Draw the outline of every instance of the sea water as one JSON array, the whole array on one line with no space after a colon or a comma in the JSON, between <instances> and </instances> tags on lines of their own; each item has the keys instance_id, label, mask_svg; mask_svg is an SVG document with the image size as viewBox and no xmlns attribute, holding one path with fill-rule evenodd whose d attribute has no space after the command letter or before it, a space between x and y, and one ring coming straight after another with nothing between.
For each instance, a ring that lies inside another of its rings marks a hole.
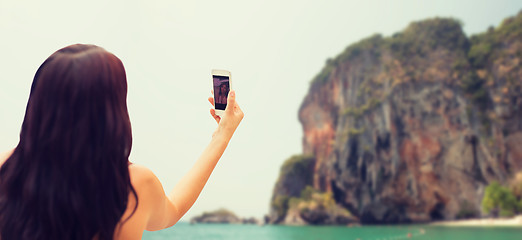
<instances>
[{"instance_id":1,"label":"sea water","mask_svg":"<svg viewBox=\"0 0 522 240\"><path fill-rule=\"evenodd\" d=\"M426 240L522 240L522 227L451 227L420 225L365 226L357 227L331 226L285 226L267 225L263 226L251 225L219 224L190 224L181 222L169 229L153 232L144 232L143 240L165 240L169 239L198 240L297 240L370 240L396 240L403 239Z\"/></svg>"}]
</instances>

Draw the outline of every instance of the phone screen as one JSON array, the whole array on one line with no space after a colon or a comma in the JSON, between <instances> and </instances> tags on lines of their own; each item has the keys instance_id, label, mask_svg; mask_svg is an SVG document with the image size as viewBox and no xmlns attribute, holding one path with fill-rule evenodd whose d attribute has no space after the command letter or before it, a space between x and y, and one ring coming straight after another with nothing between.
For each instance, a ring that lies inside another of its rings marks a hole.
<instances>
[{"instance_id":1,"label":"phone screen","mask_svg":"<svg viewBox=\"0 0 522 240\"><path fill-rule=\"evenodd\" d=\"M228 94L230 90L229 76L225 76L213 75L214 97L215 105L215 109L221 110L225 110L227 105L227 100Z\"/></svg>"}]
</instances>

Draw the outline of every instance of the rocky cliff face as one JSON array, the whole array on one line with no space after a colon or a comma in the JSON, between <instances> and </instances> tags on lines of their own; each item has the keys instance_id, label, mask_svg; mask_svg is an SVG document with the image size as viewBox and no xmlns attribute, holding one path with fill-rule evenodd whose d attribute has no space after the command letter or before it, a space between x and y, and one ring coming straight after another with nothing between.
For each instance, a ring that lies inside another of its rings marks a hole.
<instances>
[{"instance_id":1,"label":"rocky cliff face","mask_svg":"<svg viewBox=\"0 0 522 240\"><path fill-rule=\"evenodd\" d=\"M299 111L299 116L304 132L303 145L304 153L314 157L311 183L314 189L332 194L336 203L347 209L364 223L386 223L419 222L457 218L464 212L480 215L480 204L485 186L493 180L504 182L522 168L522 69L519 64L522 59L522 15L507 19L497 28L467 39L458 21L438 18L413 23L403 31L387 38L376 35L352 45L334 59L329 59L323 70L313 81ZM281 195L281 186L276 186L273 199Z\"/></svg>"}]
</instances>

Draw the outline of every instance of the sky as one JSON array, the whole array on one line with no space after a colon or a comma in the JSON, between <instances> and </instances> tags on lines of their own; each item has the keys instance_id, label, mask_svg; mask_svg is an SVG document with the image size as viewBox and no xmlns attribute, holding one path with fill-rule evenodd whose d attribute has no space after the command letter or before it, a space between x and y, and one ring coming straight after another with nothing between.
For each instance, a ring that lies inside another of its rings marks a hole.
<instances>
[{"instance_id":1,"label":"sky","mask_svg":"<svg viewBox=\"0 0 522 240\"><path fill-rule=\"evenodd\" d=\"M471 35L485 31L490 26L498 26L504 18L517 14L522 8L522 1L445 0L441 1L406 0L402 1L310 1L276 0L254 1L241 0L209 1L163 1L153 0L74 1L0 0L0 153L16 147L33 76L41 63L56 50L75 43L85 43L98 45L113 53L123 61L127 73L128 87L128 105L133 131L133 146L130 158L132 162L148 167L157 175L167 194L190 168L210 141L217 124L208 112L211 106L207 101L212 87L211 69L225 69L231 71L238 102L246 115L199 198L182 220L187 221L195 215L220 208L227 208L242 217L262 217L268 213L271 194L283 162L291 156L302 152L302 129L297 116L299 107L308 90L310 81L323 67L327 58L335 57L349 45L376 33L388 36L405 28L410 22L435 17L452 17L461 20L466 34Z\"/></svg>"}]
</instances>

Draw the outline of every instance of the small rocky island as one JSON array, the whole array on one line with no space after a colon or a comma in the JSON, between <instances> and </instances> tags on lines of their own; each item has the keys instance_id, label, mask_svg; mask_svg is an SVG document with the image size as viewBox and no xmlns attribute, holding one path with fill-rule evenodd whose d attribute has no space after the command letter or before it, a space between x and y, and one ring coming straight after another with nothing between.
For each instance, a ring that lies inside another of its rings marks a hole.
<instances>
[{"instance_id":1,"label":"small rocky island","mask_svg":"<svg viewBox=\"0 0 522 240\"><path fill-rule=\"evenodd\" d=\"M217 210L209 212L205 212L198 216L193 217L190 221L191 224L198 223L211 223L232 224L259 224L259 222L256 218L250 217L252 218L240 218L235 214L231 211L223 208Z\"/></svg>"}]
</instances>

